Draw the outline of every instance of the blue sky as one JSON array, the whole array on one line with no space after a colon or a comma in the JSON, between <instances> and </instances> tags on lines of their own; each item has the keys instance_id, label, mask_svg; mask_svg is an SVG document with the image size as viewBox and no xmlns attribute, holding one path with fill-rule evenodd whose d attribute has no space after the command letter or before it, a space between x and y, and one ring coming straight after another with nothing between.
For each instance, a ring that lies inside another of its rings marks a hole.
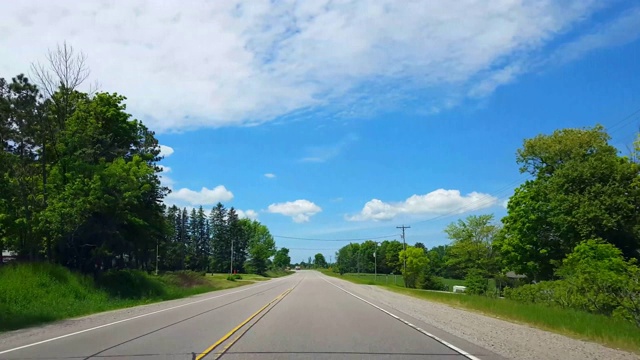
<instances>
[{"instance_id":1,"label":"blue sky","mask_svg":"<svg viewBox=\"0 0 640 360\"><path fill-rule=\"evenodd\" d=\"M504 202L525 177L519 174L514 154L524 138L566 127L583 127L601 123L610 129L614 144L623 151L633 142L639 126L640 115L624 118L640 108L640 6L635 1L537 1L479 2L452 2L264 1L162 3L138 1L123 3L21 2L0 4L0 45L9 52L0 59L0 77L29 71L29 63L43 61L46 50L65 40L87 55L92 81L98 81L101 90L116 91L128 96L128 110L155 130L165 152L163 181L174 190L166 203L210 208L219 200L268 225L279 246L290 247L294 263L321 251L327 258L347 242L291 239L280 236L330 240L384 237L399 239L397 225L407 224L407 242L421 241L429 247L448 242L442 230L447 224L469 214L494 213L497 219L505 214Z\"/></svg>"}]
</instances>

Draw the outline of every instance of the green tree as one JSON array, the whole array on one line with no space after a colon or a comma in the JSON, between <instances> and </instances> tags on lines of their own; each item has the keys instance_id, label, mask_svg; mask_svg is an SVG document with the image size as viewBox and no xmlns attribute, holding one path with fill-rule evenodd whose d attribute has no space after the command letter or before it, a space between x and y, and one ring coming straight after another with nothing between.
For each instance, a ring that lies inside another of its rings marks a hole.
<instances>
[{"instance_id":1,"label":"green tree","mask_svg":"<svg viewBox=\"0 0 640 360\"><path fill-rule=\"evenodd\" d=\"M402 250L399 255L400 261L406 261L406 270L402 272L406 287L415 288L419 285L418 283L421 276L428 270L429 260L423 249L411 246L407 246L406 250Z\"/></svg>"},{"instance_id":2,"label":"green tree","mask_svg":"<svg viewBox=\"0 0 640 360\"><path fill-rule=\"evenodd\" d=\"M395 274L399 274L402 272L404 263L400 260L399 255L403 248L403 244L397 240L393 240L388 243L385 249L385 265L389 271Z\"/></svg>"},{"instance_id":3,"label":"green tree","mask_svg":"<svg viewBox=\"0 0 640 360\"><path fill-rule=\"evenodd\" d=\"M277 250L274 256L273 263L274 267L281 269L285 268L289 266L290 266L291 260L290 256L289 255L289 249L283 247Z\"/></svg>"},{"instance_id":4,"label":"green tree","mask_svg":"<svg viewBox=\"0 0 640 360\"><path fill-rule=\"evenodd\" d=\"M267 227L255 220L243 219L238 221L243 229L243 233L247 236L249 246L248 250L249 258L247 262L247 271L259 274L264 274L268 266L268 259L276 254L275 242Z\"/></svg>"},{"instance_id":5,"label":"green tree","mask_svg":"<svg viewBox=\"0 0 640 360\"><path fill-rule=\"evenodd\" d=\"M336 261L339 273L343 274L346 273L352 273L358 271L358 256L360 249L360 244L356 243L350 243L342 247L336 254Z\"/></svg>"},{"instance_id":6,"label":"green tree","mask_svg":"<svg viewBox=\"0 0 640 360\"><path fill-rule=\"evenodd\" d=\"M227 210L222 203L218 203L212 210L210 216L210 223L212 242L212 272L225 273L230 270L231 252L231 246L226 219L227 215Z\"/></svg>"},{"instance_id":7,"label":"green tree","mask_svg":"<svg viewBox=\"0 0 640 360\"><path fill-rule=\"evenodd\" d=\"M244 272L244 264L247 258L247 237L243 235L242 229L239 223L239 219L236 211L232 206L228 211L226 223L227 233L229 237L230 244L233 248L233 268L239 272Z\"/></svg>"},{"instance_id":8,"label":"green tree","mask_svg":"<svg viewBox=\"0 0 640 360\"><path fill-rule=\"evenodd\" d=\"M521 166L520 171L529 173L535 177L518 188L508 204L508 215L503 219L504 233L496 244L503 255L506 267L536 280L550 279L565 257L584 239L600 238L616 246L628 257L637 257L640 237L640 214L636 210L640 204L640 196L638 176L638 165L628 158L618 156L617 150L608 143L609 137L600 125L593 128L559 130L550 135L540 135L534 138L525 140L522 148L518 150L517 161Z\"/></svg>"},{"instance_id":9,"label":"green tree","mask_svg":"<svg viewBox=\"0 0 640 360\"><path fill-rule=\"evenodd\" d=\"M484 277L497 273L498 269L497 257L492 248L492 243L500 228L493 224L493 215L467 216L466 220L460 220L456 223L451 223L445 230L452 243L449 247L447 266L455 270L458 277L465 277L470 269L481 269L484 273Z\"/></svg>"},{"instance_id":10,"label":"green tree","mask_svg":"<svg viewBox=\"0 0 640 360\"><path fill-rule=\"evenodd\" d=\"M316 253L314 257L314 264L316 268L325 268L327 267L327 263L325 258L323 254L319 253Z\"/></svg>"}]
</instances>

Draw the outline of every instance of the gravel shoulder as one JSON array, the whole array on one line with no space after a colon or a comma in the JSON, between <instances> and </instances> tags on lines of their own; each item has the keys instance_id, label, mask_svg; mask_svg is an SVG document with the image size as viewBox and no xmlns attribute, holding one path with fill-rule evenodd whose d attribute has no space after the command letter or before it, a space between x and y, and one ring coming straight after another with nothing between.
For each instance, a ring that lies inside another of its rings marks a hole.
<instances>
[{"instance_id":1,"label":"gravel shoulder","mask_svg":"<svg viewBox=\"0 0 640 360\"><path fill-rule=\"evenodd\" d=\"M640 359L639 355L606 347L599 344L583 341L520 324L513 323L465 310L457 309L447 305L415 298L370 285L361 285L331 277L331 281L338 282L346 289L362 296L371 298L391 308L398 310L437 328L509 359L528 360L538 360L543 359L556 360L579 360L592 359L625 360Z\"/></svg>"}]
</instances>

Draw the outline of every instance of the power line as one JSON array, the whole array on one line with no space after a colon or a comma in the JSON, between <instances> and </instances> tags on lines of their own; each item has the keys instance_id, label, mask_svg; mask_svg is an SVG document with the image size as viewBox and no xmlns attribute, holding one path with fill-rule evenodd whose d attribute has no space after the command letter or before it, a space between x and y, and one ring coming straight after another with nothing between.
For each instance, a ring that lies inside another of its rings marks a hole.
<instances>
[{"instance_id":1,"label":"power line","mask_svg":"<svg viewBox=\"0 0 640 360\"><path fill-rule=\"evenodd\" d=\"M309 241L315 241L336 242L359 241L373 240L387 238L392 238L398 236L398 234L391 234L393 235L388 235L375 237L361 238L329 239L307 238L296 237L277 235L271 235L274 237L286 239L300 240Z\"/></svg>"}]
</instances>

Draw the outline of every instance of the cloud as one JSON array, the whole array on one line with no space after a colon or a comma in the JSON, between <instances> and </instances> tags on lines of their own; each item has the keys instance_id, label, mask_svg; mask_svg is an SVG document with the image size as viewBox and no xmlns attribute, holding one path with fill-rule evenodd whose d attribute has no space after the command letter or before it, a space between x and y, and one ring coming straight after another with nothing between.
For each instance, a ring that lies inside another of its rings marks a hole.
<instances>
[{"instance_id":1,"label":"cloud","mask_svg":"<svg viewBox=\"0 0 640 360\"><path fill-rule=\"evenodd\" d=\"M266 176L264 177L271 179L276 178L276 175L272 173L267 173L263 175Z\"/></svg>"},{"instance_id":2,"label":"cloud","mask_svg":"<svg viewBox=\"0 0 640 360\"><path fill-rule=\"evenodd\" d=\"M0 48L17 50L0 56L0 72L6 76L27 71L31 62L44 60L47 49L64 39L87 54L93 80L100 81L102 89L125 94L129 110L157 132L234 125L255 125L287 115L296 116L321 107L334 109L336 114L356 117L409 99L424 106L427 112L436 112L469 97L484 96L528 69L512 66L540 53L557 40L570 41L576 37L571 31L584 23L612 2L592 0L486 1L345 1L226 1L152 2L140 0L122 2L55 0L0 1ZM579 41L569 53L576 55L609 44L594 37ZM627 27L632 25L634 13L628 16ZM597 18L607 23L607 16Z\"/></svg>"},{"instance_id":3,"label":"cloud","mask_svg":"<svg viewBox=\"0 0 640 360\"><path fill-rule=\"evenodd\" d=\"M350 221L365 221L369 220L380 221L386 221L391 220L401 214L419 215L424 214L444 214L453 213L460 214L466 212L473 211L489 207L494 205L499 201L496 197L486 194L475 192L462 196L459 190L451 190L439 189L424 195L413 195L402 202L392 203L387 203L377 199L373 199L365 204L360 213L352 216L347 216L346 219Z\"/></svg>"},{"instance_id":4,"label":"cloud","mask_svg":"<svg viewBox=\"0 0 640 360\"><path fill-rule=\"evenodd\" d=\"M636 40L640 37L640 7L636 7L626 10L622 15L610 22L597 27L590 32L584 34L569 42L562 45L554 55L550 58L550 62L565 63L575 60L597 49L623 45Z\"/></svg>"},{"instance_id":5,"label":"cloud","mask_svg":"<svg viewBox=\"0 0 640 360\"><path fill-rule=\"evenodd\" d=\"M302 158L300 161L305 162L325 162L339 155L343 151L351 144L358 140L358 136L354 134L348 134L345 138L338 142L330 145L309 147L307 150L308 155Z\"/></svg>"},{"instance_id":6,"label":"cloud","mask_svg":"<svg viewBox=\"0 0 640 360\"><path fill-rule=\"evenodd\" d=\"M171 147L164 145L159 145L160 147L160 154L158 155L165 157L165 158L168 157L174 153L174 149Z\"/></svg>"},{"instance_id":7,"label":"cloud","mask_svg":"<svg viewBox=\"0 0 640 360\"><path fill-rule=\"evenodd\" d=\"M156 165L163 171L158 175L162 185L171 188L173 187L174 183L173 179L166 175L172 171L170 167L163 165Z\"/></svg>"},{"instance_id":8,"label":"cloud","mask_svg":"<svg viewBox=\"0 0 640 360\"><path fill-rule=\"evenodd\" d=\"M234 196L232 192L228 190L223 186L219 185L212 189L204 187L199 191L195 191L187 188L183 188L173 191L165 197L165 202L172 203L187 203L191 205L211 205L220 202L224 202L232 200Z\"/></svg>"},{"instance_id":9,"label":"cloud","mask_svg":"<svg viewBox=\"0 0 640 360\"><path fill-rule=\"evenodd\" d=\"M308 222L313 215L322 211L320 207L312 202L304 199L300 199L292 202L276 203L269 205L268 212L281 214L292 218L294 222L299 223Z\"/></svg>"},{"instance_id":10,"label":"cloud","mask_svg":"<svg viewBox=\"0 0 640 360\"><path fill-rule=\"evenodd\" d=\"M258 216L258 213L255 211L251 209L245 211L238 209L236 209L236 211L238 215L239 218L246 218L252 220L257 220Z\"/></svg>"}]
</instances>

